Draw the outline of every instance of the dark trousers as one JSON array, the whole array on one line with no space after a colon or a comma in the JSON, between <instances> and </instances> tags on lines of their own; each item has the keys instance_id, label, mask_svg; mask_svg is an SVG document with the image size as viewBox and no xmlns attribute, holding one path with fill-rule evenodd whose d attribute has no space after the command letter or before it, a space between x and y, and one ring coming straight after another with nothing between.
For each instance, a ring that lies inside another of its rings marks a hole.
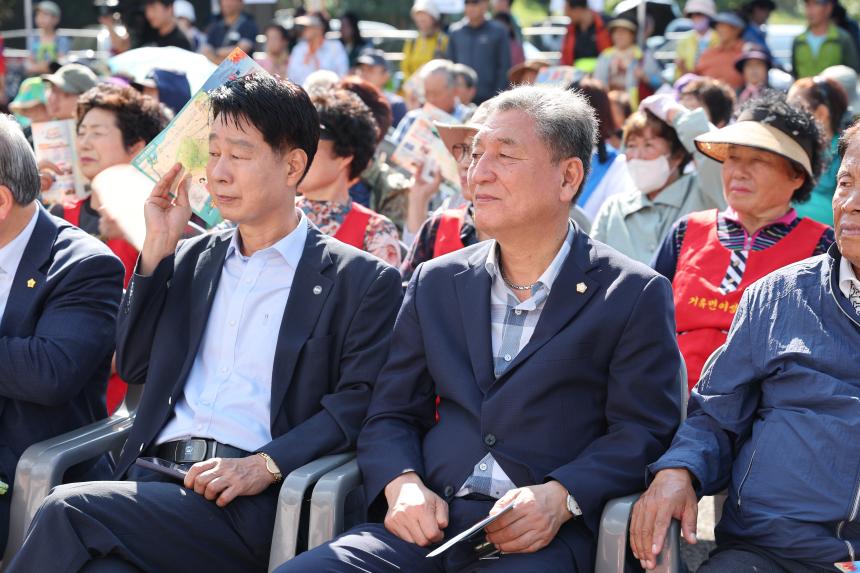
<instances>
[{"instance_id":1,"label":"dark trousers","mask_svg":"<svg viewBox=\"0 0 860 573\"><path fill-rule=\"evenodd\" d=\"M223 509L176 482L166 482L152 473L145 478L152 481L91 482L63 485L54 489L37 512L23 546L6 571L10 573L31 573L36 571L76 573L86 566L85 571L115 571L172 572L207 571L266 572L275 517L278 488L272 487L256 496L238 498ZM114 562L121 560L132 566L124 569L99 567L99 561L105 557Z\"/></svg>"},{"instance_id":2,"label":"dark trousers","mask_svg":"<svg viewBox=\"0 0 860 573\"><path fill-rule=\"evenodd\" d=\"M738 541L733 541L716 548L711 554L708 560L698 569L697 573L823 573L827 571L834 571L834 568L823 569L816 567L812 567L778 557L763 549Z\"/></svg>"},{"instance_id":3,"label":"dark trousers","mask_svg":"<svg viewBox=\"0 0 860 573\"><path fill-rule=\"evenodd\" d=\"M433 548L423 548L400 539L386 530L383 524L367 523L354 528L329 543L302 554L280 566L275 573L294 573L298 572L319 573L382 573L406 571L413 573L470 573L476 571L498 573L576 573L577 569L571 548L558 537L549 545L536 553L503 555L497 559L476 561L472 546L464 542L440 557L429 559L425 557ZM486 516L492 506L493 502L462 500L456 499L449 505L449 526L446 530L446 539L454 536Z\"/></svg>"}]
</instances>

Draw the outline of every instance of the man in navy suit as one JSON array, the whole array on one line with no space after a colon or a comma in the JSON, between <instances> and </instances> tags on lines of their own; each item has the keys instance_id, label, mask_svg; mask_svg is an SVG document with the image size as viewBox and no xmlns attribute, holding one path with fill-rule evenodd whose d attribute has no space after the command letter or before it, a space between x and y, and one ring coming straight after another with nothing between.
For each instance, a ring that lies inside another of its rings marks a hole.
<instances>
[{"instance_id":1,"label":"man in navy suit","mask_svg":"<svg viewBox=\"0 0 860 573\"><path fill-rule=\"evenodd\" d=\"M18 460L26 448L35 443L106 417L105 392L114 345L116 318L122 293L122 265L100 241L48 213L38 205L40 182L35 158L20 128L10 116L0 115L0 480L12 486ZM71 480L105 478L110 475L110 467L104 458L73 467L66 477ZM0 554L6 542L12 489L0 497Z\"/></svg>"},{"instance_id":2,"label":"man in navy suit","mask_svg":"<svg viewBox=\"0 0 860 573\"><path fill-rule=\"evenodd\" d=\"M680 417L679 352L675 341L671 286L662 276L591 239L568 220L568 210L588 172L596 125L592 110L578 93L551 88L520 87L491 99L488 119L475 136L468 179L474 194L477 226L494 238L421 265L411 280L395 328L390 356L376 384L369 412L358 441L358 460L371 513L383 517L383 522L362 525L323 547L300 555L278 569L279 573L302 571L406 571L590 572L593 568L599 517L607 500L644 489L646 466L666 450ZM488 547L476 542L461 544L439 558L425 559L430 548L511 503L516 507L486 528ZM496 559L477 561L478 553L494 547L502 551ZM437 423L434 414L435 396L440 398Z\"/></svg>"},{"instance_id":3,"label":"man in navy suit","mask_svg":"<svg viewBox=\"0 0 860 573\"><path fill-rule=\"evenodd\" d=\"M400 274L379 259L323 235L295 207L295 190L313 159L319 136L319 118L307 94L294 84L263 75L235 79L210 95L213 116L207 171L208 189L225 217L239 227L177 244L191 214L185 179L174 198L168 192L180 177L177 165L159 182L145 206L147 234L137 267L120 310L117 359L119 373L131 384L147 383L136 419L118 463L117 476L136 481L77 484L56 489L38 512L25 544L9 571L188 571L190 567L208 571L266 571L280 482L291 471L317 457L353 448L378 373L387 355L393 322L401 299ZM183 484L133 466L138 456L155 456L190 468Z\"/></svg>"}]
</instances>

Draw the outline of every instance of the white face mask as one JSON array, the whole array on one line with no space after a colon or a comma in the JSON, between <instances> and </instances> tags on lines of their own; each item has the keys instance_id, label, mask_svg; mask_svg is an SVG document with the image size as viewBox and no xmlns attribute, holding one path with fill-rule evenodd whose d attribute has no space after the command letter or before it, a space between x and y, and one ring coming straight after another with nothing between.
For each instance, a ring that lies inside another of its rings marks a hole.
<instances>
[{"instance_id":1,"label":"white face mask","mask_svg":"<svg viewBox=\"0 0 860 573\"><path fill-rule=\"evenodd\" d=\"M672 169L665 154L653 160L628 159L626 163L629 174L635 185L642 193L646 194L660 189L665 185L672 173Z\"/></svg>"}]
</instances>

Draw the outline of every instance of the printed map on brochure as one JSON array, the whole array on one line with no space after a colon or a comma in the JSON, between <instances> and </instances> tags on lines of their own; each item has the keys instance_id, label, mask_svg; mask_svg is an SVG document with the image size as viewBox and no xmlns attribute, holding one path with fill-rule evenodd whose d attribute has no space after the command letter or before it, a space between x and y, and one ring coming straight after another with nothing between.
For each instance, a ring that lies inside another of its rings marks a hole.
<instances>
[{"instance_id":1,"label":"printed map on brochure","mask_svg":"<svg viewBox=\"0 0 860 573\"><path fill-rule=\"evenodd\" d=\"M208 159L208 141L210 126L209 92L230 80L253 73L268 74L256 62L240 49L235 48L217 68L201 88L158 136L151 141L133 160L132 164L156 183L177 162L181 163L187 172L191 174L190 202L193 212L206 222L208 228L218 224L222 219L206 188L206 166Z\"/></svg>"}]
</instances>

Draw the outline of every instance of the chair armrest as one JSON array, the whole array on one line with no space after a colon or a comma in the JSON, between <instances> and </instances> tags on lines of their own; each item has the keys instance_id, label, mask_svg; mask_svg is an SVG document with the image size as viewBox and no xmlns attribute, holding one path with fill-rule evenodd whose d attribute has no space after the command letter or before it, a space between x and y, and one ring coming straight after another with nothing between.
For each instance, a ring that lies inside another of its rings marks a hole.
<instances>
[{"instance_id":1,"label":"chair armrest","mask_svg":"<svg viewBox=\"0 0 860 573\"><path fill-rule=\"evenodd\" d=\"M354 453L347 453L327 456L309 463L291 472L284 480L279 495L268 569L270 572L288 560L294 557L299 551L298 542L301 526L301 520L306 498L314 484L324 475L333 469L346 463L354 458Z\"/></svg>"},{"instance_id":2,"label":"chair armrest","mask_svg":"<svg viewBox=\"0 0 860 573\"><path fill-rule=\"evenodd\" d=\"M344 519L346 498L355 488L360 486L362 482L357 460L353 460L329 472L320 479L314 488L311 500L311 510L309 523L308 544L308 549L312 549L328 541L344 531Z\"/></svg>"},{"instance_id":3,"label":"chair armrest","mask_svg":"<svg viewBox=\"0 0 860 573\"><path fill-rule=\"evenodd\" d=\"M33 517L44 499L56 485L61 484L64 473L74 465L99 456L122 445L126 439L134 421L134 414L122 413L32 445L24 451L17 465L11 503L9 533L3 561L8 564L22 544Z\"/></svg>"},{"instance_id":4,"label":"chair armrest","mask_svg":"<svg viewBox=\"0 0 860 573\"><path fill-rule=\"evenodd\" d=\"M594 573L616 573L624 571L627 552L629 533L629 523L633 505L641 494L636 494L611 500L605 505L601 519ZM676 573L680 570L680 527L677 520L672 520L666 539L663 550L658 557L655 572L660 573Z\"/></svg>"}]
</instances>

